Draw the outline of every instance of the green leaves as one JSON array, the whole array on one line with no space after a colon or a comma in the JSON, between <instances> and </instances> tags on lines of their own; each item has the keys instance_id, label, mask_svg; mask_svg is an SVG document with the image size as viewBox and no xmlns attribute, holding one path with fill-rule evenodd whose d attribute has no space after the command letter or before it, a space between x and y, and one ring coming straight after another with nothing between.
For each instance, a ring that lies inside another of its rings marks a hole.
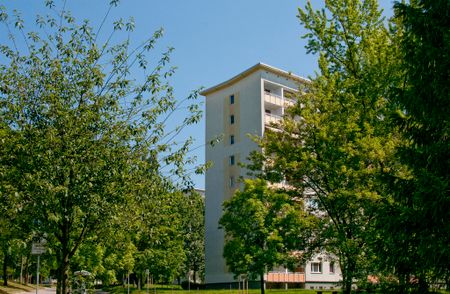
<instances>
[{"instance_id":1,"label":"green leaves","mask_svg":"<svg viewBox=\"0 0 450 294\"><path fill-rule=\"evenodd\" d=\"M374 34L385 34L386 30L383 24L383 19L381 13L378 9L377 1L373 0L359 1L338 0L334 1L327 1L325 8L316 12L309 1L304 10L300 8L298 17L302 23L309 32L302 37L308 39L308 44L306 47L309 53L319 53L323 54L325 58L331 62L329 70L333 72L349 73L355 75L363 68L360 67L367 62L367 58L375 55L362 51L360 45L371 45L372 40Z\"/></svg>"},{"instance_id":2,"label":"green leaves","mask_svg":"<svg viewBox=\"0 0 450 294\"><path fill-rule=\"evenodd\" d=\"M299 92L297 104L288 110L277 132L267 131L260 145L264 151L264 172L262 176L273 181L286 180L294 190L295 195L308 201L308 209L318 216L320 222L318 228L311 237L316 243L310 247L329 252L339 257L343 278L345 293L350 293L353 278L366 275L370 271L363 257L371 258L368 242L375 229L373 220L379 208L379 204L387 195L386 171L395 165L395 149L399 144L398 134L384 120L390 113L387 97L389 88L400 83L400 72L395 72L398 49L393 46L376 1L334 0L325 2L325 9L315 11L310 1L304 9L299 9L299 20L309 32L303 37L308 40L307 51L318 54L320 73L306 86L308 90Z\"/></svg>"},{"instance_id":3,"label":"green leaves","mask_svg":"<svg viewBox=\"0 0 450 294\"><path fill-rule=\"evenodd\" d=\"M270 189L264 180L246 180L244 191L239 191L229 200L224 203L224 213L219 222L225 231L226 237L226 243L224 249L224 256L231 271L237 276L244 274L254 278L263 274L277 265L285 265L294 262L298 263L302 261L293 259L292 250L302 250L306 245L306 233L311 218L304 213L302 202L291 199L287 194Z\"/></svg>"},{"instance_id":4,"label":"green leaves","mask_svg":"<svg viewBox=\"0 0 450 294\"><path fill-rule=\"evenodd\" d=\"M390 186L393 196L391 202L386 204L387 213L380 221L380 229L389 241L383 244L391 251L396 253L388 258L384 266L390 269L395 268L400 277L400 286L404 289L416 286L418 292L427 291L428 285L440 280L448 280L450 255L448 248L449 236L448 225L444 220L449 218L448 207L450 201L448 168L449 164L449 91L449 62L448 53L450 48L448 15L450 8L448 1L411 1L407 3L396 3L394 7L397 24L397 39L400 55L398 62L398 69L402 74L403 83L390 89L389 96L395 109L392 122L400 131L401 137L404 142L397 152L400 162L406 166L402 172L395 174ZM408 285L408 278L411 274L419 278L417 285ZM410 250L396 251L399 246Z\"/></svg>"},{"instance_id":5,"label":"green leaves","mask_svg":"<svg viewBox=\"0 0 450 294\"><path fill-rule=\"evenodd\" d=\"M167 80L174 74L174 67L169 66L172 47L161 53L160 59L150 62L151 50L162 35L161 29L132 49L130 35L136 26L132 17L125 23L121 20L114 22L113 30L103 45L96 42L102 24L96 33L87 20L78 25L64 8L56 13L54 1L46 1L46 5L52 12L46 17L38 16L36 22L40 31L24 33L23 22L17 12L14 19L9 19L5 9L1 10L0 21L10 28L13 35L12 44L0 47L4 56L0 74L0 139L6 143L0 146L0 179L2 187L11 187L20 194L15 203L23 209L20 217L33 224L32 230L47 234L50 246L58 262L58 293L65 293L69 262L86 240L91 240L99 234L108 234L110 225L123 231L125 224L132 226L144 225L133 214L144 201L147 207L154 202L168 206L179 205L170 195L191 181L185 164L194 165L195 161L188 153L193 143L192 139L175 141L186 126L197 122L202 115L194 94L183 100L174 97L172 87ZM165 224L168 234L164 233L152 240L156 242L173 242L174 252L183 246L182 238L176 233L177 223L168 221ZM28 51L22 53L15 45L15 39L23 35L28 43ZM127 270L133 270L136 251L129 249L127 253ZM122 27L126 32L125 41L113 43L119 36ZM176 114L184 107L188 110L187 118ZM98 270L109 279L111 271ZM141 238L130 240L132 247ZM153 222L147 226L158 227L158 222ZM119 1L111 1L110 6L116 6ZM174 278L173 271L165 278ZM79 259L81 265L90 263ZM134 78L142 73L143 79ZM179 264L184 257L178 256ZM138 232L148 232L150 228Z\"/></svg>"}]
</instances>

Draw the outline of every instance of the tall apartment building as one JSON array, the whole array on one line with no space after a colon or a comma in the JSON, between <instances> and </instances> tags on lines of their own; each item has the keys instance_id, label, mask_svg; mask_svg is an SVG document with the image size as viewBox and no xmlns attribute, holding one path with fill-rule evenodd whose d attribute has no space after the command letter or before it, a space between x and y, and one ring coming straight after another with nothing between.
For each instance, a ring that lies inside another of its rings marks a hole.
<instances>
[{"instance_id":1,"label":"tall apartment building","mask_svg":"<svg viewBox=\"0 0 450 294\"><path fill-rule=\"evenodd\" d=\"M249 135L262 136L270 123L281 119L287 106L291 105L295 102L290 99L298 89L300 83L306 83L305 79L290 73L262 63L259 63L226 81L201 92L206 98L206 142L214 141L218 136L222 137L221 141L215 145L207 144L206 149L206 161L213 161L213 166L206 172L205 193L205 211L206 233L205 248L206 270L205 283L223 285L235 282L232 273L228 271L223 255L224 233L219 227L218 222L222 214L222 203L231 197L236 189L242 187L238 178L246 176L246 170L238 166L239 162L246 162L250 152L259 148ZM313 265L307 264L307 270L301 275L297 275L285 273L276 276L277 281L283 282L287 279L296 282L305 283L305 273L323 273L322 257L319 266L316 261ZM269 273L265 279L275 279L275 273ZM324 281L323 277L317 281ZM330 264L327 269L332 269Z\"/></svg>"}]
</instances>

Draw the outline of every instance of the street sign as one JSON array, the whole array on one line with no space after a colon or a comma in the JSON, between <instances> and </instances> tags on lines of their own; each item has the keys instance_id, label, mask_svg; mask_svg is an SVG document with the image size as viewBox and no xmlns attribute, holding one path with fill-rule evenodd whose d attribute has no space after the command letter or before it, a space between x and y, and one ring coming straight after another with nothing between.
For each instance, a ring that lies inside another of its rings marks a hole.
<instances>
[{"instance_id":1,"label":"street sign","mask_svg":"<svg viewBox=\"0 0 450 294\"><path fill-rule=\"evenodd\" d=\"M46 252L46 249L45 244L41 243L33 243L32 246L32 252L30 252L34 255L38 255L42 254Z\"/></svg>"}]
</instances>

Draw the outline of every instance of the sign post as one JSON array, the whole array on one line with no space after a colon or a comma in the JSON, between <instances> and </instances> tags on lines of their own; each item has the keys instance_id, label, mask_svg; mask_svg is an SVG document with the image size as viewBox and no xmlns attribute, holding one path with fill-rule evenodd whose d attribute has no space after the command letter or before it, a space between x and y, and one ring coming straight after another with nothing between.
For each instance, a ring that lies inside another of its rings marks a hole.
<instances>
[{"instance_id":1,"label":"sign post","mask_svg":"<svg viewBox=\"0 0 450 294\"><path fill-rule=\"evenodd\" d=\"M46 252L45 242L46 241L42 240L39 242L33 243L32 246L32 252L30 252L34 255L37 255L37 262L36 289L36 294L38 294L39 280L40 261L40 255Z\"/></svg>"},{"instance_id":2,"label":"sign post","mask_svg":"<svg viewBox=\"0 0 450 294\"><path fill-rule=\"evenodd\" d=\"M36 294L38 294L39 280L39 275L40 271L39 273L40 267L40 254L38 254L37 257L37 272L36 287Z\"/></svg>"}]
</instances>

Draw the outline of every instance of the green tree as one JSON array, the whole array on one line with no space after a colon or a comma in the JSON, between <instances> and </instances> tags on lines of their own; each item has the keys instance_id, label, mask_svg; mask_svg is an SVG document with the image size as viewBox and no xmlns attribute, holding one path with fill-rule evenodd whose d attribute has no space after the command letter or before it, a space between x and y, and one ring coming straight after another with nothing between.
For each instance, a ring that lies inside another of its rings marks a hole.
<instances>
[{"instance_id":1,"label":"green tree","mask_svg":"<svg viewBox=\"0 0 450 294\"><path fill-rule=\"evenodd\" d=\"M143 285L147 279L146 270L149 270L151 276L155 281L166 283L171 282L184 273L184 263L186 259L187 252L183 245L186 239L184 228L184 224L186 208L185 195L180 192L171 193L155 187L145 195L140 196L139 205L133 207L133 214L116 214L117 221L109 224L99 236L93 236L81 245L71 262L71 269L76 270L88 270L106 285L122 281L122 277L131 274L131 281Z\"/></svg>"},{"instance_id":2,"label":"green tree","mask_svg":"<svg viewBox=\"0 0 450 294\"><path fill-rule=\"evenodd\" d=\"M6 144L11 143L4 139L10 136L10 132L4 127L0 126L0 158L1 162L0 167L0 228L0 261L4 286L8 286L7 275L7 269L9 257L8 251L9 247L9 242L12 236L11 231L11 206L13 206L13 202L11 200L14 190L7 182L2 180L9 172L5 164L8 160L8 154L10 145Z\"/></svg>"},{"instance_id":3,"label":"green tree","mask_svg":"<svg viewBox=\"0 0 450 294\"><path fill-rule=\"evenodd\" d=\"M162 34L160 29L148 39L133 48L131 37L134 26L133 19L125 22L121 19L115 21L104 42L100 43L99 35L111 9L119 1L113 0L99 28L95 31L86 20L79 24L63 6L60 11L52 1L45 1L50 13L46 16L37 16L36 21L42 32L27 32L18 12L10 17L4 7L0 11L0 20L9 32L11 44L1 44L2 63L0 67L0 124L3 133L15 134L0 138L15 147L8 153L9 158L6 169L12 168L13 173L2 173L1 184L13 186L17 193L21 217L28 218L35 232L46 236L51 251L55 254L57 263L58 293L66 293L70 261L80 246L89 237L104 231L104 227L117 220L119 215L132 214L134 207L138 207L141 198L160 184L166 191L174 189L169 176L188 181L185 170L186 154L192 142L190 138L178 144L173 140L185 126L197 122L201 115L199 105L193 101L197 95L196 91L186 99L179 102L173 95L173 90L167 81L175 71L169 65L171 47L154 63L151 51ZM166 128L168 120L181 106L190 112L174 129ZM121 31L127 36L123 42L114 43ZM22 51L19 41L27 48ZM139 77L131 76L138 73Z\"/></svg>"},{"instance_id":4,"label":"green tree","mask_svg":"<svg viewBox=\"0 0 450 294\"><path fill-rule=\"evenodd\" d=\"M182 209L184 246L184 250L186 255L185 270L191 279L190 274L192 271L192 280L196 283L199 278L203 280L205 265L204 239L205 235L205 221L204 216L205 210L204 197L194 191L185 195L184 199L182 199Z\"/></svg>"},{"instance_id":5,"label":"green tree","mask_svg":"<svg viewBox=\"0 0 450 294\"><path fill-rule=\"evenodd\" d=\"M140 207L136 210L136 214L139 218L136 229L137 233L133 240L137 247L135 272L142 277L147 269L155 281L167 283L171 282L182 274L184 261L186 257L183 248L183 207L184 195L182 192L168 193L162 191L149 198L152 201L142 201Z\"/></svg>"},{"instance_id":6,"label":"green tree","mask_svg":"<svg viewBox=\"0 0 450 294\"><path fill-rule=\"evenodd\" d=\"M344 293L350 293L354 278L366 279L371 270L371 247L367 239L374 234L374 218L386 189L384 179L394 161L393 155L398 139L395 133L386 126L385 118L389 115L387 90L398 81L397 74L391 65L398 54L396 47L392 45L389 32L385 26L376 0L331 0L325 2L325 8L316 12L309 1L305 9L299 9L299 19L308 32L304 37L308 40L307 51L319 55L319 72L305 88L300 89L297 104L290 109L276 131L267 133L261 143L264 155L254 154L255 164L254 168L261 169L268 180L274 182L285 180L305 198L310 208L315 210L321 221L320 229L314 237L318 242L318 246L338 256L343 278Z\"/></svg>"},{"instance_id":7,"label":"green tree","mask_svg":"<svg viewBox=\"0 0 450 294\"><path fill-rule=\"evenodd\" d=\"M408 287L419 287L414 290L420 293L428 292L429 283L446 282L448 287L450 280L450 232L448 222L450 215L448 208L450 204L450 178L449 173L450 159L449 124L450 110L450 57L450 5L449 1L413 1L407 3L395 3L395 17L398 23L398 30L402 32L398 39L401 52L399 61L403 82L401 86L392 89L389 96L398 110L394 122L399 128L405 142L398 151L399 158L409 169L408 177L396 177L393 183L394 200L387 205L387 212L380 221L380 227L385 230L383 237L388 241L384 249L395 253L385 259L385 265L392 267L400 279L402 291L406 292ZM412 275L420 281L415 285L410 283Z\"/></svg>"},{"instance_id":8,"label":"green tree","mask_svg":"<svg viewBox=\"0 0 450 294\"><path fill-rule=\"evenodd\" d=\"M245 186L243 191L237 191L231 199L224 202L224 212L219 222L220 226L225 230L226 240L223 253L230 270L237 276L242 274L247 275L252 279L260 277L261 287L261 293L264 294L264 274L278 264L291 266L301 262L300 258L292 251L304 249L306 242L305 236L312 223L312 218L306 215L302 202L294 199L286 193L276 191L269 188L266 181L259 179L254 180L245 180Z\"/></svg>"},{"instance_id":9,"label":"green tree","mask_svg":"<svg viewBox=\"0 0 450 294\"><path fill-rule=\"evenodd\" d=\"M18 216L21 210L20 204L18 201L18 192L7 178L13 182L19 180L20 176L15 171L10 164L12 159L11 153L15 146L17 137L15 133L10 131L5 127L0 126L0 262L2 271L3 285L7 286L8 268L15 271L14 261L22 258L21 254L27 244L23 241L29 241L31 233L30 228L27 224L22 222Z\"/></svg>"},{"instance_id":10,"label":"green tree","mask_svg":"<svg viewBox=\"0 0 450 294\"><path fill-rule=\"evenodd\" d=\"M0 193L1 197L0 204L0 255L1 273L3 280L3 285L6 286L8 285L8 267L12 258L11 253L11 248L12 242L15 238L15 231L16 227L13 221L14 217L11 208L13 204L12 203L9 198L10 195L3 189Z\"/></svg>"}]
</instances>

